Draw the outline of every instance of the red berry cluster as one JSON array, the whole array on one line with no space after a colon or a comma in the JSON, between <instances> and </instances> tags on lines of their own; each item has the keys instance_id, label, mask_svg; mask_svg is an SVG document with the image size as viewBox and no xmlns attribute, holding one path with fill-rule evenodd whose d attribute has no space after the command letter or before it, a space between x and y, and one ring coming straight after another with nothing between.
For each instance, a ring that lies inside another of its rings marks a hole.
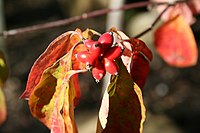
<instances>
[{"instance_id":1,"label":"red berry cluster","mask_svg":"<svg viewBox=\"0 0 200 133\"><path fill-rule=\"evenodd\" d=\"M101 80L104 76L106 72L110 73L111 75L119 73L118 72L118 67L114 60L120 57L122 52L122 48L119 46L112 46L113 44L113 33L111 32L106 32L99 37L98 41L95 41L91 39L83 40L83 42L87 50L85 51L78 52L76 56L79 61L83 63L86 63L87 69L92 70L92 74L93 76L96 80L97 81Z\"/></svg>"}]
</instances>

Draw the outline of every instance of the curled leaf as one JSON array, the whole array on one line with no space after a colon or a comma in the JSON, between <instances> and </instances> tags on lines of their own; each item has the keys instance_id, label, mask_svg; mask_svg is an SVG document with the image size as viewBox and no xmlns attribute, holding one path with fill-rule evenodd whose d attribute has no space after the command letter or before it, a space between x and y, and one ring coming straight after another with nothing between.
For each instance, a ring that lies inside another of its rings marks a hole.
<instances>
[{"instance_id":1,"label":"curled leaf","mask_svg":"<svg viewBox=\"0 0 200 133\"><path fill-rule=\"evenodd\" d=\"M33 90L30 96L29 103L29 105L32 115L38 119L42 122L50 129L52 133L76 133L77 131L76 125L74 119L74 100L76 96L76 92L74 84L73 78L71 79L72 76L78 73L82 72L86 72L86 70L71 70L72 66L71 58L74 47L66 54L66 55L61 58L52 66L45 70L42 76L40 81L37 85Z\"/></svg>"},{"instance_id":2,"label":"curled leaf","mask_svg":"<svg viewBox=\"0 0 200 133\"><path fill-rule=\"evenodd\" d=\"M152 53L151 51L143 41L139 39L135 38L130 38L123 33L124 32L114 30L114 32L116 32L118 36L118 39L121 41L118 43L121 43L124 49L123 55L121 57L124 64L127 68L128 71L130 72L129 68L131 63L133 53L136 51L138 51L142 53L148 60L152 61L153 57Z\"/></svg>"},{"instance_id":3,"label":"curled leaf","mask_svg":"<svg viewBox=\"0 0 200 133\"><path fill-rule=\"evenodd\" d=\"M59 59L66 54L73 45L80 41L80 37L78 35L79 33L74 31L70 31L65 33L64 33L51 42L47 49L45 50L35 62L32 67L30 72L29 75L26 87L26 89L22 95L21 94L21 98L29 98L30 95L33 90L38 83L40 82L42 74L44 71L46 69L51 66ZM72 40L71 37L76 34L76 37L72 37L74 38Z\"/></svg>"},{"instance_id":4,"label":"curled leaf","mask_svg":"<svg viewBox=\"0 0 200 133\"><path fill-rule=\"evenodd\" d=\"M130 66L131 62L132 50L131 43L127 41L121 41L122 40L128 40L129 38L128 36L121 31L114 30L115 33L117 33L117 36L120 41L120 42L119 42L123 47L124 48L123 53L121 57L122 60L128 71L129 73L130 71Z\"/></svg>"},{"instance_id":5,"label":"curled leaf","mask_svg":"<svg viewBox=\"0 0 200 133\"><path fill-rule=\"evenodd\" d=\"M153 58L152 52L151 51L143 41L139 39L135 38L130 38L129 40L125 40L129 42L130 42L134 53L134 51L138 51L145 55L151 62Z\"/></svg>"},{"instance_id":6,"label":"curled leaf","mask_svg":"<svg viewBox=\"0 0 200 133\"><path fill-rule=\"evenodd\" d=\"M90 29L86 29L82 34L85 39L92 39L93 36L96 35L100 36L101 34L94 30Z\"/></svg>"},{"instance_id":7,"label":"curled leaf","mask_svg":"<svg viewBox=\"0 0 200 133\"><path fill-rule=\"evenodd\" d=\"M144 85L149 73L149 61L152 61L153 56L151 51L143 41L139 39L135 38L130 38L120 31L118 31L114 29L113 31L117 34L119 39L123 41L119 42L121 43L124 49L123 53L121 57L122 60L127 69L131 76L134 82L136 82L139 87L142 88Z\"/></svg>"},{"instance_id":8,"label":"curled leaf","mask_svg":"<svg viewBox=\"0 0 200 133\"><path fill-rule=\"evenodd\" d=\"M7 110L5 96L3 91L3 87L5 82L8 77L8 68L3 52L0 51L0 126L4 121L5 123L5 121L7 117Z\"/></svg>"}]
</instances>

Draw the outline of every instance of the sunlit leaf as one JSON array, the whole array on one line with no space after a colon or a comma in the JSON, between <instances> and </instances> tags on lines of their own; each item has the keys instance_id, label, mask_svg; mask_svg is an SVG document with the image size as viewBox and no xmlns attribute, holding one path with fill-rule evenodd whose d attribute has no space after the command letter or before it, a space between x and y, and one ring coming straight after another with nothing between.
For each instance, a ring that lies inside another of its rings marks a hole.
<instances>
[{"instance_id":1,"label":"sunlit leaf","mask_svg":"<svg viewBox=\"0 0 200 133\"><path fill-rule=\"evenodd\" d=\"M195 65L197 62L198 54L197 45L192 31L190 27L185 21L183 17L179 15L172 19L168 21L163 24L156 30L154 35L155 41L155 45L156 49L159 54L169 65L177 67L187 67Z\"/></svg>"},{"instance_id":2,"label":"sunlit leaf","mask_svg":"<svg viewBox=\"0 0 200 133\"><path fill-rule=\"evenodd\" d=\"M93 36L96 35L100 36L101 34L94 30L90 29L86 29L82 34L85 39L92 39Z\"/></svg>"},{"instance_id":3,"label":"sunlit leaf","mask_svg":"<svg viewBox=\"0 0 200 133\"><path fill-rule=\"evenodd\" d=\"M45 50L35 62L32 67L28 78L26 89L22 95L21 94L21 98L28 98L35 87L39 82L41 78L41 76L45 69L46 69L51 66L59 59L63 56L70 50L73 45L80 41L80 37L78 36L78 32L73 31L69 31L69 32L64 33L51 42L47 49ZM75 36L77 37L74 37ZM71 38L72 37L74 38Z\"/></svg>"},{"instance_id":4,"label":"sunlit leaf","mask_svg":"<svg viewBox=\"0 0 200 133\"><path fill-rule=\"evenodd\" d=\"M128 71L130 72L130 66L131 62L132 50L131 43L127 41L121 41L122 40L128 40L129 38L128 36L121 31L118 31L114 29L114 32L117 33L117 36L120 41L121 45L122 43L123 48L124 48L121 58Z\"/></svg>"},{"instance_id":5,"label":"sunlit leaf","mask_svg":"<svg viewBox=\"0 0 200 133\"><path fill-rule=\"evenodd\" d=\"M0 125L6 120L7 114L5 95L4 96L3 87L5 82L8 77L8 68L3 52L0 51Z\"/></svg>"},{"instance_id":6,"label":"sunlit leaf","mask_svg":"<svg viewBox=\"0 0 200 133\"><path fill-rule=\"evenodd\" d=\"M72 63L71 59L74 46L67 54L60 59L52 66L45 70L42 76L40 81L32 92L30 96L29 103L29 105L32 115L38 119L42 122L48 127L50 128L52 133L76 133L77 131L74 119L74 100L76 96L76 91L74 87L74 83L72 79L69 78L75 74L82 72L86 72L86 70L71 70L72 68Z\"/></svg>"},{"instance_id":7,"label":"sunlit leaf","mask_svg":"<svg viewBox=\"0 0 200 133\"><path fill-rule=\"evenodd\" d=\"M6 103L5 98L2 88L0 88L0 126L6 119L7 114Z\"/></svg>"},{"instance_id":8,"label":"sunlit leaf","mask_svg":"<svg viewBox=\"0 0 200 133\"><path fill-rule=\"evenodd\" d=\"M145 58L140 52L135 51L133 54L133 55L130 67L131 67L131 71L130 73L133 80L140 88L143 88L144 85L149 73L149 69L150 69L149 63Z\"/></svg>"},{"instance_id":9,"label":"sunlit leaf","mask_svg":"<svg viewBox=\"0 0 200 133\"><path fill-rule=\"evenodd\" d=\"M111 79L110 84L107 90L109 95L108 96L105 92L101 106L103 112L102 113L100 109L99 122L97 123L102 125L97 125L97 132L108 133L141 133L143 129L143 123L145 119L145 108L142 97L142 93L140 89L133 81L121 60L118 63L120 69L119 70L119 75L117 76L111 76Z\"/></svg>"},{"instance_id":10,"label":"sunlit leaf","mask_svg":"<svg viewBox=\"0 0 200 133\"><path fill-rule=\"evenodd\" d=\"M8 67L6 62L5 57L3 53L3 52L0 51L0 86L3 87L3 85L8 77L9 72Z\"/></svg>"}]
</instances>

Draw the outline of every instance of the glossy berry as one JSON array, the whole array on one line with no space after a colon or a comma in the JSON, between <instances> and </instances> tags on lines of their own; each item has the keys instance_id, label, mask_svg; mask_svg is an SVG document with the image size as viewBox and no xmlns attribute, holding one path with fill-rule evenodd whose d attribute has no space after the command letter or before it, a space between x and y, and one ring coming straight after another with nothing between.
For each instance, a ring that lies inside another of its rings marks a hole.
<instances>
[{"instance_id":1,"label":"glossy berry","mask_svg":"<svg viewBox=\"0 0 200 133\"><path fill-rule=\"evenodd\" d=\"M101 45L97 42L93 43L93 44L90 49L90 51L88 51L90 55L90 56L86 58L88 58L86 64L88 69L90 70L94 65L95 61L97 61L99 58L101 51Z\"/></svg>"},{"instance_id":2,"label":"glossy berry","mask_svg":"<svg viewBox=\"0 0 200 133\"><path fill-rule=\"evenodd\" d=\"M112 75L117 75L118 73L118 67L114 60L110 60L106 58L105 57L103 61L105 70Z\"/></svg>"},{"instance_id":3,"label":"glossy berry","mask_svg":"<svg viewBox=\"0 0 200 133\"><path fill-rule=\"evenodd\" d=\"M90 54L88 51L82 51L78 53L77 52L76 57L78 60L79 61L83 63L87 63L91 55Z\"/></svg>"},{"instance_id":4,"label":"glossy berry","mask_svg":"<svg viewBox=\"0 0 200 133\"><path fill-rule=\"evenodd\" d=\"M101 53L101 43L100 45L97 41L94 43L93 44L91 47L89 52L91 53L91 57L93 60L97 60L99 57Z\"/></svg>"},{"instance_id":5,"label":"glossy berry","mask_svg":"<svg viewBox=\"0 0 200 133\"><path fill-rule=\"evenodd\" d=\"M102 43L102 46L104 50L105 51L112 46L114 38L113 37L113 33L111 32L107 32L103 34L99 37L98 41L101 45Z\"/></svg>"},{"instance_id":6,"label":"glossy berry","mask_svg":"<svg viewBox=\"0 0 200 133\"><path fill-rule=\"evenodd\" d=\"M105 52L104 57L105 58L110 59L108 60L113 60L120 57L122 53L122 48L119 46L116 46L112 47Z\"/></svg>"},{"instance_id":7,"label":"glossy berry","mask_svg":"<svg viewBox=\"0 0 200 133\"><path fill-rule=\"evenodd\" d=\"M96 43L95 41L90 39L85 39L87 40L83 40L83 42L87 50L90 51L93 44Z\"/></svg>"},{"instance_id":8,"label":"glossy berry","mask_svg":"<svg viewBox=\"0 0 200 133\"><path fill-rule=\"evenodd\" d=\"M98 61L97 62L93 68L92 69L92 74L96 81L97 82L98 82L104 77L106 72L104 67L102 63Z\"/></svg>"}]
</instances>

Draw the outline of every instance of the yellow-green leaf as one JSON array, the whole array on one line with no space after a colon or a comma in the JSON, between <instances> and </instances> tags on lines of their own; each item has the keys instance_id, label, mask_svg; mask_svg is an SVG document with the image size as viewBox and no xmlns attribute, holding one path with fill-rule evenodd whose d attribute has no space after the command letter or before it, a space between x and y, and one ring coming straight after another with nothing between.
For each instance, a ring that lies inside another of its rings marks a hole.
<instances>
[{"instance_id":1,"label":"yellow-green leaf","mask_svg":"<svg viewBox=\"0 0 200 133\"><path fill-rule=\"evenodd\" d=\"M0 85L2 88L4 83L8 77L8 67L4 56L3 52L0 51Z\"/></svg>"},{"instance_id":2,"label":"yellow-green leaf","mask_svg":"<svg viewBox=\"0 0 200 133\"><path fill-rule=\"evenodd\" d=\"M45 70L42 76L40 81L36 87L33 91L30 96L29 103L29 105L32 115L38 119L42 122L48 127L50 128L52 133L73 133L77 132L74 119L74 99L76 95L75 89L73 84L74 82L69 78L73 75L81 72L85 72L87 70L71 70L72 66L72 60L71 62L72 53L75 47L71 47L73 48L64 56L59 60L51 67Z\"/></svg>"},{"instance_id":3,"label":"yellow-green leaf","mask_svg":"<svg viewBox=\"0 0 200 133\"><path fill-rule=\"evenodd\" d=\"M0 51L0 126L6 119L7 115L6 102L4 93L2 89L3 89L3 86L8 76L8 66L7 66L5 58L3 52Z\"/></svg>"}]
</instances>

